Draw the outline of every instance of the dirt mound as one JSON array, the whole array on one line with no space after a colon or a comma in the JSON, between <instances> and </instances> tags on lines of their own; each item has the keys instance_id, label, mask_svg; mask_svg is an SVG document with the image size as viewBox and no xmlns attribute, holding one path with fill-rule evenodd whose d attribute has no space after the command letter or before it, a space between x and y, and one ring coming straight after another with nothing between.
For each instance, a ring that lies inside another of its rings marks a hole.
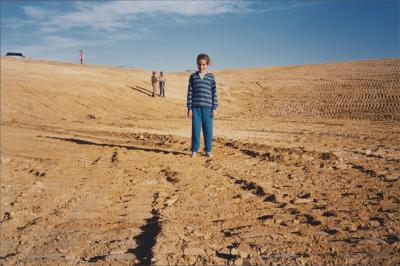
<instances>
[{"instance_id":1,"label":"dirt mound","mask_svg":"<svg viewBox=\"0 0 400 266\"><path fill-rule=\"evenodd\" d=\"M8 58L1 57L1 158L0 265L71 265L93 263L97 265L170 264L260 265L269 264L399 264L400 234L400 184L399 71L400 59L391 59L258 69L216 71L220 106L215 124L214 158L210 159L201 153L194 159L190 157L190 120L186 118L186 92L189 73L167 73L166 98L151 97L150 71Z\"/></svg>"}]
</instances>

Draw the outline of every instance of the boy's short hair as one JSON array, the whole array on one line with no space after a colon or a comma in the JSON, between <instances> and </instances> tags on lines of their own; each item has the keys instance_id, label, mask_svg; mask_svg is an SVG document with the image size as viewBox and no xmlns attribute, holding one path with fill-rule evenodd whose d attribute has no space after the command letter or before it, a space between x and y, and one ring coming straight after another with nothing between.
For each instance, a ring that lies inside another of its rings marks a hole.
<instances>
[{"instance_id":1,"label":"boy's short hair","mask_svg":"<svg viewBox=\"0 0 400 266\"><path fill-rule=\"evenodd\" d=\"M156 74L156 71L153 71L152 74Z\"/></svg>"},{"instance_id":2,"label":"boy's short hair","mask_svg":"<svg viewBox=\"0 0 400 266\"><path fill-rule=\"evenodd\" d=\"M197 57L197 62L196 60L197 64L200 60L206 60L207 64L207 66L210 62L210 58L207 54L203 53L199 54Z\"/></svg>"}]
</instances>

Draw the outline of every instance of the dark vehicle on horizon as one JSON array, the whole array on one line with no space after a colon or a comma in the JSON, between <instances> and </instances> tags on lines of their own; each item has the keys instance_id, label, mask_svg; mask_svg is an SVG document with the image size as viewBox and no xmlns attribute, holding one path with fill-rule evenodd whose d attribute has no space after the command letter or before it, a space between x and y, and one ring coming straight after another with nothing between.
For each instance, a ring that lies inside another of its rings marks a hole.
<instances>
[{"instance_id":1,"label":"dark vehicle on horizon","mask_svg":"<svg viewBox=\"0 0 400 266\"><path fill-rule=\"evenodd\" d=\"M25 57L22 53L12 52L8 52L7 54L6 52L6 56L14 56Z\"/></svg>"}]
</instances>

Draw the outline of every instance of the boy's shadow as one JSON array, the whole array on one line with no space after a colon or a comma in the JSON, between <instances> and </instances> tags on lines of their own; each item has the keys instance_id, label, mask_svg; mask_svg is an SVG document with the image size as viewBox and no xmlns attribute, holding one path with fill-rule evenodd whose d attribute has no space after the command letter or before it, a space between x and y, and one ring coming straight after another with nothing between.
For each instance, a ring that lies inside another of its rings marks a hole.
<instances>
[{"instance_id":1,"label":"boy's shadow","mask_svg":"<svg viewBox=\"0 0 400 266\"><path fill-rule=\"evenodd\" d=\"M142 87L138 86L134 87L130 86L126 86L132 89L133 90L140 92L149 96L152 97L152 91L150 91Z\"/></svg>"}]
</instances>

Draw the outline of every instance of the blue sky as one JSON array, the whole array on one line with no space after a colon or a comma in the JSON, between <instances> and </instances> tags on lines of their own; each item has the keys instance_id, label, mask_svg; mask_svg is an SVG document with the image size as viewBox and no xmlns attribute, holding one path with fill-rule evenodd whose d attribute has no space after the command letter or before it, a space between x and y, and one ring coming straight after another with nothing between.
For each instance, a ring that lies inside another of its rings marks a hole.
<instances>
[{"instance_id":1,"label":"blue sky","mask_svg":"<svg viewBox=\"0 0 400 266\"><path fill-rule=\"evenodd\" d=\"M399 10L400 0L337 0L223 1L54 1L36 1L1 0L1 54L8 52L23 52L27 57L72 62L79 62L79 48L84 50L87 63L118 66L128 66L152 70L177 71L196 68L195 58L198 53L205 52L209 54L213 61L212 69L260 67L380 58L399 57Z\"/></svg>"}]
</instances>

